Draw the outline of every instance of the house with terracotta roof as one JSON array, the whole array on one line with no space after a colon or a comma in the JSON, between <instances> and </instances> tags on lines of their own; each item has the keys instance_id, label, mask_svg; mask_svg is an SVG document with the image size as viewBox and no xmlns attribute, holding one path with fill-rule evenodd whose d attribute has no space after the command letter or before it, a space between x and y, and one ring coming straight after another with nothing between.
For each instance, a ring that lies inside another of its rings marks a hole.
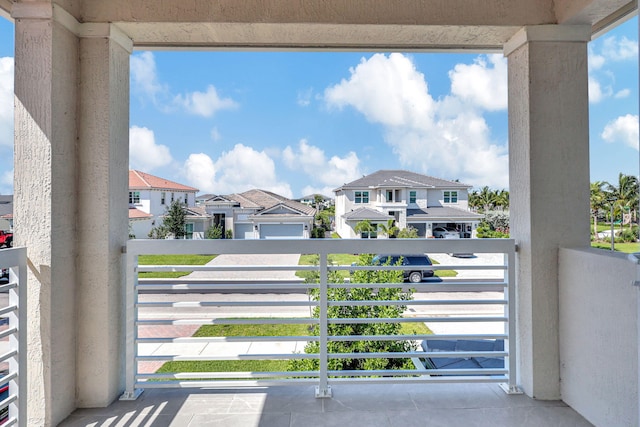
<instances>
[{"instance_id":1,"label":"house with terracotta roof","mask_svg":"<svg viewBox=\"0 0 640 427\"><path fill-rule=\"evenodd\" d=\"M211 195L207 198L199 198L198 202L212 218L215 225L222 225L225 230L232 230L235 239L262 239L309 238L313 223L316 210L312 207L265 190L254 189L242 193L227 195Z\"/></svg>"},{"instance_id":2,"label":"house with terracotta roof","mask_svg":"<svg viewBox=\"0 0 640 427\"><path fill-rule=\"evenodd\" d=\"M389 219L394 219L398 228L402 229L410 226L418 230L418 237L434 237L434 229L442 227L457 230L461 237L472 237L483 216L468 210L468 191L472 186L403 170L380 170L335 189L336 223L336 231L343 238L363 237L354 231L356 224L366 219L373 224L387 224Z\"/></svg>"},{"instance_id":3,"label":"house with terracotta roof","mask_svg":"<svg viewBox=\"0 0 640 427\"><path fill-rule=\"evenodd\" d=\"M130 235L140 238L147 238L150 230L154 227L162 224L162 216L173 201L177 200L184 204L187 213L186 224L187 238L204 238L204 234L211 223L211 219L204 210L195 206L195 196L199 189L136 170L129 170L129 215Z\"/></svg>"},{"instance_id":4,"label":"house with terracotta roof","mask_svg":"<svg viewBox=\"0 0 640 427\"><path fill-rule=\"evenodd\" d=\"M13 195L0 195L0 230L8 231L13 229Z\"/></svg>"}]
</instances>

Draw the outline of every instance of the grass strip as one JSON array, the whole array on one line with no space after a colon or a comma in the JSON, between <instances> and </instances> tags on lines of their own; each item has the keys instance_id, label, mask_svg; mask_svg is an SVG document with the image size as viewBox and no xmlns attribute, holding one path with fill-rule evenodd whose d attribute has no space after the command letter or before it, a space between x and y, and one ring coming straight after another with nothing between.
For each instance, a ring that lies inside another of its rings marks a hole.
<instances>
[{"instance_id":1,"label":"grass strip","mask_svg":"<svg viewBox=\"0 0 640 427\"><path fill-rule=\"evenodd\" d=\"M196 255L192 254L182 255L177 255L166 254L162 255L140 255L138 258L138 265L204 265L214 259L218 255ZM178 272L139 272L139 278L177 278L182 277L191 273L190 271L182 271Z\"/></svg>"}]
</instances>

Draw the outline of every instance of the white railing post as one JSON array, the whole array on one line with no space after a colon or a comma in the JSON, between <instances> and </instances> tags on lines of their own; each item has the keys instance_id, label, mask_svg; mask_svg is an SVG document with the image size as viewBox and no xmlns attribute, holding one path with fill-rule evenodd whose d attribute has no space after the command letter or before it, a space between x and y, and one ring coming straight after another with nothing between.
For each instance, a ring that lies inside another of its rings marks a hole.
<instances>
[{"instance_id":1,"label":"white railing post","mask_svg":"<svg viewBox=\"0 0 640 427\"><path fill-rule=\"evenodd\" d=\"M27 288L27 248L16 248L12 250L17 255L17 278L14 270L10 268L10 282L17 282L17 287L9 290L9 306L16 306L17 310L9 315L9 329L17 329L17 337L14 333L9 337L11 350L17 352L17 356L9 358L9 373L16 373L17 377L10 381L9 388L10 394L16 395L16 400L9 405L9 419L16 418L19 426L27 426L27 400L25 395L27 388L27 344Z\"/></svg>"},{"instance_id":2,"label":"white railing post","mask_svg":"<svg viewBox=\"0 0 640 427\"><path fill-rule=\"evenodd\" d=\"M137 374L137 365L136 361L137 349L137 311L136 307L137 299L138 271L138 254L125 246L124 249L126 260L125 297L125 382L125 390L119 400L136 400L144 390L140 389L135 389L135 382Z\"/></svg>"},{"instance_id":3,"label":"white railing post","mask_svg":"<svg viewBox=\"0 0 640 427\"><path fill-rule=\"evenodd\" d=\"M332 396L331 389L328 383L328 293L328 273L327 260L328 258L326 253L319 253L320 282L319 287L319 304L320 312L319 327L320 331L319 376L319 385L317 386L315 394L316 398L327 398Z\"/></svg>"},{"instance_id":4,"label":"white railing post","mask_svg":"<svg viewBox=\"0 0 640 427\"><path fill-rule=\"evenodd\" d=\"M504 391L509 394L520 394L522 393L517 384L518 379L517 366L517 358L516 321L517 317L516 306L516 264L515 247L510 247L504 255L504 260L506 267L504 279L507 283L504 297L506 302L505 311L505 316L509 319L505 326L507 335L507 346L508 356L504 359L508 366L508 383L501 385Z\"/></svg>"}]
</instances>

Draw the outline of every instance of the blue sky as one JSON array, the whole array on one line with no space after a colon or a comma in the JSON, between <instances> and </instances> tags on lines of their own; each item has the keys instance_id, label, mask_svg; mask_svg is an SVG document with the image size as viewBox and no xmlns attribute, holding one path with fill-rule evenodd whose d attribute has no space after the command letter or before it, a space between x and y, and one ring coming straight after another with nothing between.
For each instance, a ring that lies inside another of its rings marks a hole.
<instances>
[{"instance_id":1,"label":"blue sky","mask_svg":"<svg viewBox=\"0 0 640 427\"><path fill-rule=\"evenodd\" d=\"M205 193L226 194L260 187L293 198L316 192L331 195L332 189L376 170L400 168L466 183L478 188L487 185L495 189L508 188L507 72L506 59L500 54L335 53L134 51L131 60L130 167L196 187ZM616 182L619 172L638 176L638 25L636 17L589 43L591 180ZM0 159L0 194L12 193L13 97L13 24L0 18Z\"/></svg>"}]
</instances>

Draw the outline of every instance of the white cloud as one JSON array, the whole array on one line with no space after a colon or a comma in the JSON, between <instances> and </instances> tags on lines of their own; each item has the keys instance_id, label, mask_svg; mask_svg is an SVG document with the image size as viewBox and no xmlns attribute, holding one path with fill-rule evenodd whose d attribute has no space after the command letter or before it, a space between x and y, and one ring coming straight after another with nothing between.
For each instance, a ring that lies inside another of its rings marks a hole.
<instances>
[{"instance_id":1,"label":"white cloud","mask_svg":"<svg viewBox=\"0 0 640 427\"><path fill-rule=\"evenodd\" d=\"M448 179L458 179L471 185L482 186L486 185L499 188L508 187L508 156L506 146L496 145L490 141L489 128L481 114L483 109L499 109L505 106L503 97L506 89L506 74L502 68L504 64L492 56L465 67L456 67L450 75L456 81L454 94L437 101L431 96L423 74L417 71L410 58L400 54L376 54L367 60L363 59L357 67L350 70L351 77L325 90L325 100L329 106L341 108L351 106L364 115L369 121L382 124L385 128L385 140L390 145L404 167ZM477 90L464 80L478 77L486 82ZM493 98L487 85L497 88Z\"/></svg>"},{"instance_id":2,"label":"white cloud","mask_svg":"<svg viewBox=\"0 0 640 427\"><path fill-rule=\"evenodd\" d=\"M196 91L182 95L177 95L174 99L174 103L185 109L188 113L205 117L210 117L220 110L234 109L238 107L238 104L230 98L221 98L218 94L216 88L212 85L208 85L206 92L200 92Z\"/></svg>"},{"instance_id":3,"label":"white cloud","mask_svg":"<svg viewBox=\"0 0 640 427\"><path fill-rule=\"evenodd\" d=\"M609 37L605 39L602 45L602 55L609 60L618 61L623 61L635 59L638 55L638 45L637 41L633 41L623 36L622 38L618 39L615 37Z\"/></svg>"},{"instance_id":4,"label":"white cloud","mask_svg":"<svg viewBox=\"0 0 640 427\"><path fill-rule=\"evenodd\" d=\"M495 55L481 56L477 57L473 64L458 64L449 73L449 77L451 81L451 90L452 94L465 101L471 102L481 108L491 111L503 110L507 108L508 102L507 73L507 60L502 55L494 54Z\"/></svg>"},{"instance_id":5,"label":"white cloud","mask_svg":"<svg viewBox=\"0 0 640 427\"><path fill-rule=\"evenodd\" d=\"M154 132L146 127L140 127L134 126L130 128L130 154L129 162L131 168L148 172L159 167L168 165L172 159L168 146L156 144Z\"/></svg>"},{"instance_id":6,"label":"white cloud","mask_svg":"<svg viewBox=\"0 0 640 427\"><path fill-rule=\"evenodd\" d=\"M300 91L298 91L297 98L297 103L299 106L306 107L310 105L313 93L313 88L308 88L308 89Z\"/></svg>"},{"instance_id":7,"label":"white cloud","mask_svg":"<svg viewBox=\"0 0 640 427\"><path fill-rule=\"evenodd\" d=\"M153 53L147 51L131 56L130 63L132 86L135 92L148 96L152 101L157 102L158 95L167 93L168 88L165 84L161 84L158 79L155 61Z\"/></svg>"},{"instance_id":8,"label":"white cloud","mask_svg":"<svg viewBox=\"0 0 640 427\"><path fill-rule=\"evenodd\" d=\"M614 96L617 99L627 98L630 94L630 89L626 88L617 92Z\"/></svg>"},{"instance_id":9,"label":"white cloud","mask_svg":"<svg viewBox=\"0 0 640 427\"><path fill-rule=\"evenodd\" d=\"M610 96L611 92L611 88L609 87L603 88L600 82L594 77L590 75L588 78L588 88L589 102L593 104L599 103L601 101L606 97Z\"/></svg>"},{"instance_id":10,"label":"white cloud","mask_svg":"<svg viewBox=\"0 0 640 427\"><path fill-rule=\"evenodd\" d=\"M604 140L610 143L618 142L622 142L629 146L638 150L639 148L639 119L638 115L627 114L609 122L605 127L601 135Z\"/></svg>"},{"instance_id":11,"label":"white cloud","mask_svg":"<svg viewBox=\"0 0 640 427\"><path fill-rule=\"evenodd\" d=\"M223 153L215 162L205 153L191 154L184 164L183 172L190 184L198 188L203 192L218 194L227 194L246 191L253 188L268 190L286 197L292 197L292 192L288 183L278 181L274 161L264 151L260 152L242 144L236 144L232 150Z\"/></svg>"},{"instance_id":12,"label":"white cloud","mask_svg":"<svg viewBox=\"0 0 640 427\"><path fill-rule=\"evenodd\" d=\"M2 57L0 60L0 146L13 147L14 123L14 59L10 57Z\"/></svg>"},{"instance_id":13,"label":"white cloud","mask_svg":"<svg viewBox=\"0 0 640 427\"><path fill-rule=\"evenodd\" d=\"M322 186L306 187L303 191L304 195L315 193L330 195L335 188L343 184L354 180L362 176L359 165L360 161L355 152L349 152L345 157L333 156L328 160L324 151L316 146L311 145L304 139L299 142L297 149L288 146L283 150L282 155L283 160L286 166L293 170L300 170L317 182Z\"/></svg>"}]
</instances>

